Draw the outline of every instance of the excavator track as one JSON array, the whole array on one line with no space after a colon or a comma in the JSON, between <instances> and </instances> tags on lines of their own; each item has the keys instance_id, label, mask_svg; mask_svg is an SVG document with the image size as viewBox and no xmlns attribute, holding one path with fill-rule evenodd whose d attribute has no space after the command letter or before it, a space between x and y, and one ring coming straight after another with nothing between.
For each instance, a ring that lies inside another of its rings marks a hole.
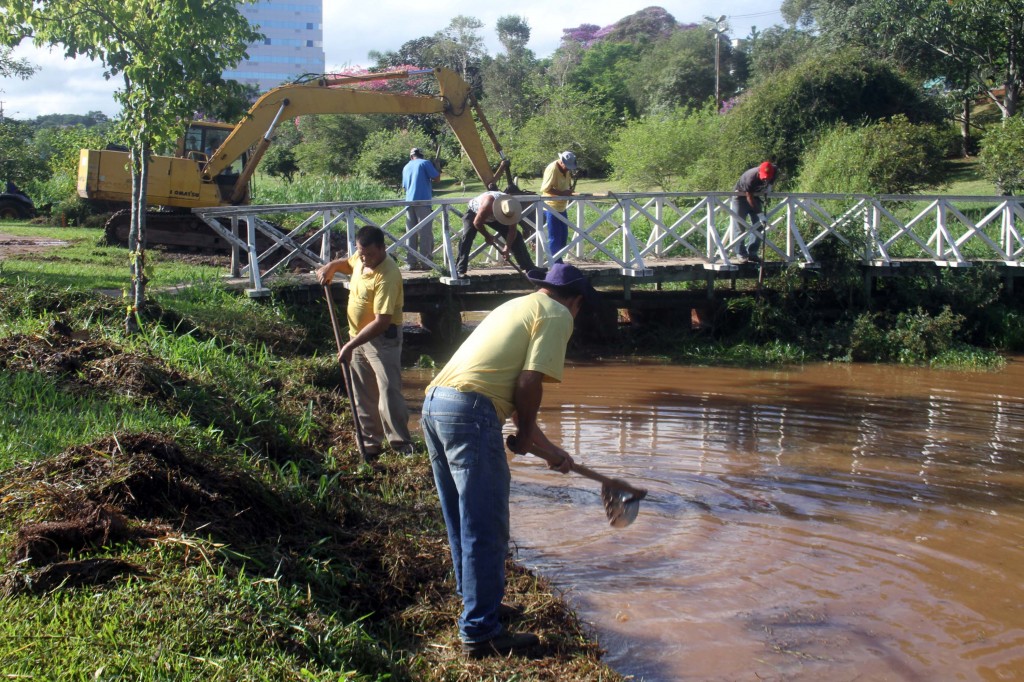
<instances>
[{"instance_id":1,"label":"excavator track","mask_svg":"<svg viewBox=\"0 0 1024 682\"><path fill-rule=\"evenodd\" d=\"M232 245L192 213L181 213L149 211L146 217L146 247L161 246L170 249L205 253L229 253ZM113 214L105 225L105 236L107 244L127 246L130 229L131 219L130 209L123 209ZM261 234L257 234L257 249L261 252L270 246L270 240ZM244 231L245 222L240 220L240 225Z\"/></svg>"}]
</instances>

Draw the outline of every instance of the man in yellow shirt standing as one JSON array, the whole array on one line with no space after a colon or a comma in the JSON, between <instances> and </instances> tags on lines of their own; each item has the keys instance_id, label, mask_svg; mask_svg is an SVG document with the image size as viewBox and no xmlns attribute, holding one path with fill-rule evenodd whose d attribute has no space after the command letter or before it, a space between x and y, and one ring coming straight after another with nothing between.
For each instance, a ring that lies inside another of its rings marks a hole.
<instances>
[{"instance_id":1,"label":"man in yellow shirt standing","mask_svg":"<svg viewBox=\"0 0 1024 682\"><path fill-rule=\"evenodd\" d=\"M544 172L541 187L541 196L569 196L573 195L571 172L577 169L576 155L570 151L564 151L559 154L557 159L547 166ZM554 258L555 254L566 246L568 235L567 201L547 201L546 216L546 226L548 234L549 253L554 259L554 263L562 263L562 256Z\"/></svg>"},{"instance_id":2,"label":"man in yellow shirt standing","mask_svg":"<svg viewBox=\"0 0 1024 682\"><path fill-rule=\"evenodd\" d=\"M351 366L354 397L350 395L364 437L367 456L379 455L384 438L397 453L412 454L414 447L408 427L408 409L401 391L402 310L404 303L404 290L399 266L387 255L383 230L369 225L360 229L356 236L357 251L354 255L334 260L317 270L317 278L321 285L328 285L338 271L351 276L347 308L350 338L339 353L339 360Z\"/></svg>"},{"instance_id":3,"label":"man in yellow shirt standing","mask_svg":"<svg viewBox=\"0 0 1024 682\"><path fill-rule=\"evenodd\" d=\"M573 461L570 455L549 441L536 422L545 382L561 382L566 347L573 330L574 319L586 302L598 296L582 272L572 265L556 264L549 271L533 270L526 275L540 290L501 304L482 321L427 388L420 419L447 528L457 588L464 607L458 622L463 650L469 657L525 652L540 642L534 634L509 632L498 619L505 588L504 562L508 547L510 473L502 436L502 424L514 414L517 430L515 446L519 454L535 449L557 454L563 459L555 469L567 474Z\"/></svg>"}]
</instances>

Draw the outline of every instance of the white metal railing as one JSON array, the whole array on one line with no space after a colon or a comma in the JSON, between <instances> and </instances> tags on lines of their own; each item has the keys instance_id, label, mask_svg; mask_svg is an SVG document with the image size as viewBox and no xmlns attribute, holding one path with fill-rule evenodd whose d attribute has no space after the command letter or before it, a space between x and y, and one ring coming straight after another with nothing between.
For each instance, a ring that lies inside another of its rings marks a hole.
<instances>
[{"instance_id":1,"label":"white metal railing","mask_svg":"<svg viewBox=\"0 0 1024 682\"><path fill-rule=\"evenodd\" d=\"M793 194L768 194L763 246L768 258L805 267L817 267L813 248L826 240L836 240L856 254L864 264L897 265L902 261L924 260L948 267L966 267L976 262L992 261L1019 267L1024 261L1024 239L1021 235L1024 212L1020 198L1004 196L865 195ZM544 200L534 195L517 196L524 206L522 225L530 232L526 240L538 265L546 265L562 255L581 261L600 261L616 265L625 277L650 277L652 262L670 258L694 259L710 270L734 270L736 247L754 227L739 218L733 207L734 192L702 193L624 193L568 196L568 244L556 253L548 253ZM265 291L261 281L297 257L315 268L331 258L331 235L344 235L350 252L354 247L355 234L362 225L379 225L389 237L388 251L397 257L406 256L437 271L447 285L465 284L453 267L468 198L440 198L429 201L432 214L406 233L405 218L409 201L355 202L193 209L200 217L233 246L232 274L248 276L253 292ZM432 221L441 234L433 254L410 253L409 236L429 226ZM304 216L296 227L286 232L268 220L268 215L279 221L284 213ZM488 262L498 261L497 251L480 242L470 257L484 256ZM262 233L272 245L261 253L257 252L257 232ZM246 225L245 236L239 232L240 220Z\"/></svg>"}]
</instances>

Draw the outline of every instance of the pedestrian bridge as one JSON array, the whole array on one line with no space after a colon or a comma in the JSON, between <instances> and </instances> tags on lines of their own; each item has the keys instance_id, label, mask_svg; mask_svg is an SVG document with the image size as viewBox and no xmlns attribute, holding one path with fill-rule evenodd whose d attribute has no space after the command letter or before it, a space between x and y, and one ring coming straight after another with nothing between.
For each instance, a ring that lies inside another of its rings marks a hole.
<instances>
[{"instance_id":1,"label":"pedestrian bridge","mask_svg":"<svg viewBox=\"0 0 1024 682\"><path fill-rule=\"evenodd\" d=\"M891 272L902 265L928 264L938 268L965 268L980 263L994 263L1004 268L1010 286L1024 264L1024 208L1019 197L991 196L778 194L767 194L767 227L762 251L765 267L819 268L814 248L829 241L853 254L868 270ZM617 278L625 289L632 283L684 279L750 276L759 270L734 258L735 246L755 227L739 219L731 207L735 192L683 193L609 193L568 197L568 243L559 253L548 253L543 200L535 195L518 195L524 209L521 224L536 264L544 267L558 257ZM294 261L315 268L341 253L354 251L354 235L363 225L379 225L388 236L388 251L402 264L409 258L429 267L437 282L448 287L469 287L485 267L497 272L503 265L496 250L477 240L468 277L459 277L452 266L468 198L437 198L427 203L434 209L413 231L433 229L436 236L433 254L410 253L406 216L410 201L347 202L193 209L232 248L232 276L247 278L247 291L254 296L268 294L267 279L286 271Z\"/></svg>"}]
</instances>

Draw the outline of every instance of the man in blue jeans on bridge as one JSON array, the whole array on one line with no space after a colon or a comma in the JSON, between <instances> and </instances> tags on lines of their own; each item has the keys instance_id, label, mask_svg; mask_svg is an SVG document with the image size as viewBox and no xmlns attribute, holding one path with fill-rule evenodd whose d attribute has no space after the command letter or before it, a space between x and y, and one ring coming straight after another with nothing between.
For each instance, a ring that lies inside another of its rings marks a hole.
<instances>
[{"instance_id":1,"label":"man in blue jeans on bridge","mask_svg":"<svg viewBox=\"0 0 1024 682\"><path fill-rule=\"evenodd\" d=\"M458 624L464 652L472 658L524 651L540 643L535 634L510 632L498 621L505 589L505 562L509 539L509 498L510 472L502 435L502 424L512 415L517 427L515 447L519 454L535 448L562 456L556 470L568 474L573 460L567 452L548 441L535 420L543 395L543 382L561 382L566 347L573 330L574 319L586 302L596 298L596 292L581 271L572 265L556 264L548 271L531 270L526 277L540 288L537 292L508 301L492 311L466 340L426 390L421 423L448 532L457 588L464 605Z\"/></svg>"},{"instance_id":2,"label":"man in blue jeans on bridge","mask_svg":"<svg viewBox=\"0 0 1024 682\"><path fill-rule=\"evenodd\" d=\"M406 201L425 201L432 199L432 184L441 176L434 163L425 159L420 148L412 148L410 152L410 160L403 169L403 187L406 191ZM430 266L415 256L414 252L423 255L428 261L432 259L433 243L433 219L409 237L407 262L410 270L429 270ZM428 204L407 207L406 216L407 232L411 232L415 227L428 218L433 208Z\"/></svg>"},{"instance_id":3,"label":"man in blue jeans on bridge","mask_svg":"<svg viewBox=\"0 0 1024 682\"><path fill-rule=\"evenodd\" d=\"M573 183L571 173L577 169L576 155L570 151L559 152L558 158L546 167L542 177L541 194L546 197L573 196ZM546 226L548 233L549 254L557 264L562 262L562 256L555 258L555 254L566 246L568 239L568 224L567 201L563 200L545 201Z\"/></svg>"}]
</instances>

